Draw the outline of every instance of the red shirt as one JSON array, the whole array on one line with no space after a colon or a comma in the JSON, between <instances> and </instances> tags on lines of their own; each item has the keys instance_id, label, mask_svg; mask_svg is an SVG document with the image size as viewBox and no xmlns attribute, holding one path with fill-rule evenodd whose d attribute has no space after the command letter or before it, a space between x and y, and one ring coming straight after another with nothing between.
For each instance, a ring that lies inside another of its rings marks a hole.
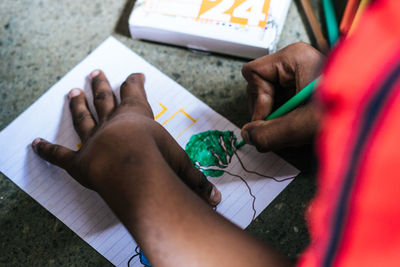
<instances>
[{"instance_id":1,"label":"red shirt","mask_svg":"<svg viewBox=\"0 0 400 267\"><path fill-rule=\"evenodd\" d=\"M307 215L312 242L299 261L299 266L376 266L380 267L400 266L400 0L376 0L364 13L354 33L339 44L331 56L325 69L318 95L323 107L324 116L318 141L318 152L320 164L317 195L311 204Z\"/></svg>"}]
</instances>

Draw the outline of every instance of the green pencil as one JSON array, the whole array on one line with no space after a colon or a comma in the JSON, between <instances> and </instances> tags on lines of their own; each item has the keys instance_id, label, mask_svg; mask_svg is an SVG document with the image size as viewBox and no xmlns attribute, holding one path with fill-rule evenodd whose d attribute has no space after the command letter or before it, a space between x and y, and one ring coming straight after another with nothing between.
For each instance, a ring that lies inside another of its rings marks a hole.
<instances>
[{"instance_id":1,"label":"green pencil","mask_svg":"<svg viewBox=\"0 0 400 267\"><path fill-rule=\"evenodd\" d=\"M328 37L331 47L336 43L339 38L338 22L337 21L334 6L332 0L323 0L322 3L325 16L326 25L327 29Z\"/></svg>"},{"instance_id":2,"label":"green pencil","mask_svg":"<svg viewBox=\"0 0 400 267\"><path fill-rule=\"evenodd\" d=\"M317 78L309 84L306 87L291 98L285 103L280 107L273 112L265 119L266 121L280 117L288 113L297 107L307 99L311 96L317 85L319 80L319 78ZM237 150L246 144L244 140L243 140L236 146Z\"/></svg>"}]
</instances>

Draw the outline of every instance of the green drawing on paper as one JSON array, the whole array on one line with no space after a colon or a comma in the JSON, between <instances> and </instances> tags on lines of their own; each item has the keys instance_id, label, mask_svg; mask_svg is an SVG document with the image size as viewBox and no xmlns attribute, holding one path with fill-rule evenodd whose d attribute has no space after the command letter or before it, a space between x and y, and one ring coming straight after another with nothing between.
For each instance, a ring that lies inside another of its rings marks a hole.
<instances>
[{"instance_id":1,"label":"green drawing on paper","mask_svg":"<svg viewBox=\"0 0 400 267\"><path fill-rule=\"evenodd\" d=\"M238 162L245 172L249 174L253 174L262 177L271 179L277 182L283 182L294 177L289 177L282 179L278 179L272 176L263 174L247 169L237 153L238 145L237 138L232 131L226 131L210 130L193 135L190 139L185 148L185 150L193 164L207 177L220 177L225 173L229 175L240 179L244 183L247 188L249 193L253 200L252 202L253 216L252 220L254 220L256 215L255 203L256 198L245 178L226 169L231 162L233 156L236 156Z\"/></svg>"},{"instance_id":2,"label":"green drawing on paper","mask_svg":"<svg viewBox=\"0 0 400 267\"><path fill-rule=\"evenodd\" d=\"M237 138L232 131L225 131L211 130L209 131L203 132L192 136L186 146L185 149L193 164L203 172L206 177L218 177L222 176L224 172L223 170L209 169L203 169L212 166L222 168L226 168L231 161L232 157L234 154L234 150L237 145Z\"/></svg>"}]
</instances>

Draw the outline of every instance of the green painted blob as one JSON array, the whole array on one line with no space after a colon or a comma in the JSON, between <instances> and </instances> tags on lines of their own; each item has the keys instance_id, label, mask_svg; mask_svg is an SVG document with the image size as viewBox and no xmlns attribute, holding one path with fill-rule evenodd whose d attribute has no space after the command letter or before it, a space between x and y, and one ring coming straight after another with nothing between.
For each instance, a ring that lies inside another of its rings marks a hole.
<instances>
[{"instance_id":1,"label":"green painted blob","mask_svg":"<svg viewBox=\"0 0 400 267\"><path fill-rule=\"evenodd\" d=\"M234 153L233 149L237 146L237 139L232 131L225 131L212 130L204 132L192 136L186 146L185 150L192 162L197 168L204 167L211 167L213 166L221 168L226 168L230 162L230 160ZM208 177L220 177L224 172L220 170L203 170L201 171Z\"/></svg>"}]
</instances>

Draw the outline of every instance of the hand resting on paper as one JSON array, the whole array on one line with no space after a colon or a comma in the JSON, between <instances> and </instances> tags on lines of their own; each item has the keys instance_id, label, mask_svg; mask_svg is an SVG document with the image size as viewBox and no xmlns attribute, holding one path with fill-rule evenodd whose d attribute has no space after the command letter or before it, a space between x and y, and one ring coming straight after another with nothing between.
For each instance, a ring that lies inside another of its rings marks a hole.
<instances>
[{"instance_id":1,"label":"hand resting on paper","mask_svg":"<svg viewBox=\"0 0 400 267\"><path fill-rule=\"evenodd\" d=\"M295 94L316 78L325 57L312 47L304 43L297 43L288 46L276 53L259 58L244 65L242 73L248 83L247 90L249 106L253 121L245 125L242 129L242 136L246 143L254 145L258 150L263 152L271 150L275 150L290 146L294 146L311 143L317 129L319 120L319 114L313 102L302 105L282 117L267 121L263 121L274 109L280 106Z\"/></svg>"},{"instance_id":2,"label":"hand resting on paper","mask_svg":"<svg viewBox=\"0 0 400 267\"><path fill-rule=\"evenodd\" d=\"M93 71L92 84L95 108L99 119L98 124L94 119L88 108L84 93L79 89L73 89L69 94L70 108L75 128L83 144L80 150L75 152L61 146L52 144L40 139L36 139L33 144L37 153L46 160L64 169L81 184L96 191L101 187L117 181L110 178L110 174L119 172L126 166L135 168L145 165L155 165L151 158L153 153L159 153L173 171L193 190L212 205L218 204L220 200L220 194L216 189L205 177L202 173L195 168L184 151L162 126L154 121L151 108L147 101L144 89L144 76L140 74L132 74L121 87L121 104L117 106L113 92L104 74L100 71ZM211 199L210 193L214 193Z\"/></svg>"},{"instance_id":3,"label":"hand resting on paper","mask_svg":"<svg viewBox=\"0 0 400 267\"><path fill-rule=\"evenodd\" d=\"M69 93L71 111L75 128L83 144L79 151L74 151L59 145L52 144L40 138L35 139L32 144L35 151L44 159L64 169L74 178L83 185L98 192L123 223L138 243L153 266L186 266L197 265L200 261L202 266L279 266L288 264L281 256L264 244L243 231L215 212L211 206L219 203L221 195L209 181L192 164L184 151L160 124L155 122L144 91L144 76L140 74L130 75L121 87L121 105L117 105L111 88L104 74L100 71L95 71L91 74L95 108L99 118L97 124L88 108L84 93L78 89L74 89Z\"/></svg>"}]
</instances>

